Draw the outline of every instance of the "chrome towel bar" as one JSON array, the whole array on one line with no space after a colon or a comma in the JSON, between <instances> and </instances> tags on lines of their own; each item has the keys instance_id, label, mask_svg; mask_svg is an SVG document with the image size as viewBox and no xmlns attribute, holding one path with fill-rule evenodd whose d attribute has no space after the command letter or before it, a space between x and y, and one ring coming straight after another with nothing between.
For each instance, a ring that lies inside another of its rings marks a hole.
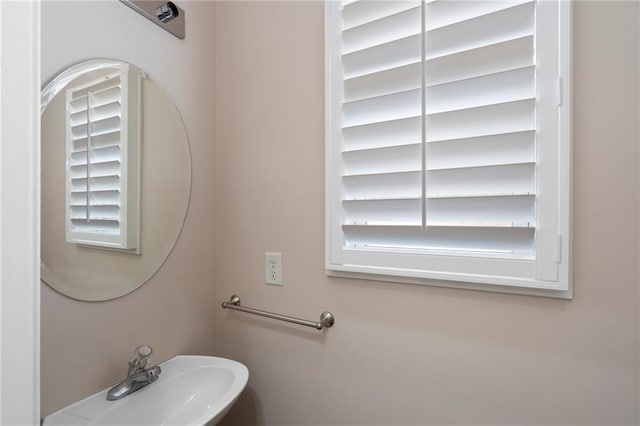
<instances>
[{"instance_id":1,"label":"chrome towel bar","mask_svg":"<svg viewBox=\"0 0 640 426\"><path fill-rule=\"evenodd\" d=\"M240 306L241 301L239 296L233 294L229 300L222 303L222 308L240 311L282 321L288 322L314 328L320 330L324 328L329 328L333 326L335 319L332 313L326 311L321 314L319 322L315 322L298 318L265 311L247 307Z\"/></svg>"}]
</instances>

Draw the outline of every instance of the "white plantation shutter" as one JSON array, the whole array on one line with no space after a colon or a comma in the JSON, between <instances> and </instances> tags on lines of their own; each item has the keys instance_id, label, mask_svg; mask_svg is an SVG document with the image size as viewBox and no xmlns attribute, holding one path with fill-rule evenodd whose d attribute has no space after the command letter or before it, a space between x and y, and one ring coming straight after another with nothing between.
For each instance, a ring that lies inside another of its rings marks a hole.
<instances>
[{"instance_id":1,"label":"white plantation shutter","mask_svg":"<svg viewBox=\"0 0 640 426\"><path fill-rule=\"evenodd\" d=\"M138 76L129 74L127 65L120 70L68 89L67 94L67 242L129 250L138 249L139 131L140 89Z\"/></svg>"},{"instance_id":2,"label":"white plantation shutter","mask_svg":"<svg viewBox=\"0 0 640 426\"><path fill-rule=\"evenodd\" d=\"M560 3L556 1L476 0L386 1L327 2L327 107L328 167L327 180L328 270L384 275L432 278L548 289L567 290L566 282L559 282L560 234L569 232L559 216L561 177L558 171L563 123L568 109L561 103L560 83L568 65L559 61L569 56L561 50Z\"/></svg>"}]
</instances>

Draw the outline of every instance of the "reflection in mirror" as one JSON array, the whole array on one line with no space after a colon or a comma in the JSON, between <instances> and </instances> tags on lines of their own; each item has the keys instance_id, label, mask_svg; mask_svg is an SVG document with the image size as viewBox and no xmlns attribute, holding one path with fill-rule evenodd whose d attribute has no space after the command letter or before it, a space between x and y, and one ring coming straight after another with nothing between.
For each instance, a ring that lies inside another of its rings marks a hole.
<instances>
[{"instance_id":1,"label":"reflection in mirror","mask_svg":"<svg viewBox=\"0 0 640 426\"><path fill-rule=\"evenodd\" d=\"M113 60L92 60L71 67L52 80L42 92L42 279L55 290L75 299L92 301L107 300L125 295L146 282L161 266L177 241L188 208L191 179L191 164L187 136L181 117L173 102L162 88L152 81L144 71L130 64Z\"/></svg>"},{"instance_id":2,"label":"reflection in mirror","mask_svg":"<svg viewBox=\"0 0 640 426\"><path fill-rule=\"evenodd\" d=\"M140 99L140 83L144 77L135 67L129 71L129 65L123 63L114 71L103 69L104 74L85 82L83 78L78 78L66 88L65 106L66 136L66 242L133 251L139 255L138 210L139 199Z\"/></svg>"}]
</instances>

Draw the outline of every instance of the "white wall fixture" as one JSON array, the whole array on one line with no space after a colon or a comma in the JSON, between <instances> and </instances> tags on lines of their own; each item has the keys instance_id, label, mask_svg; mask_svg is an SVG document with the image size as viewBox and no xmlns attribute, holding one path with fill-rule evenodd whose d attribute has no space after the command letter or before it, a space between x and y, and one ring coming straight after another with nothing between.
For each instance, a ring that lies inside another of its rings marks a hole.
<instances>
[{"instance_id":1,"label":"white wall fixture","mask_svg":"<svg viewBox=\"0 0 640 426\"><path fill-rule=\"evenodd\" d=\"M283 286L282 273L282 253L265 252L265 282L266 284Z\"/></svg>"},{"instance_id":2,"label":"white wall fixture","mask_svg":"<svg viewBox=\"0 0 640 426\"><path fill-rule=\"evenodd\" d=\"M326 2L327 226L327 268L331 274L445 285L462 282L475 288L543 294L570 298L569 262L570 138L570 1L495 2L491 1L417 2Z\"/></svg>"},{"instance_id":3,"label":"white wall fixture","mask_svg":"<svg viewBox=\"0 0 640 426\"><path fill-rule=\"evenodd\" d=\"M128 250L139 253L139 209L140 141L141 75L124 63L118 63L118 70L66 89L66 143L67 149L66 242Z\"/></svg>"},{"instance_id":4,"label":"white wall fixture","mask_svg":"<svg viewBox=\"0 0 640 426\"><path fill-rule=\"evenodd\" d=\"M0 108L0 270L0 394L0 425L36 425L40 423L40 348L39 213L40 209L39 154L40 26L40 3L35 1L23 2L0 2L0 90L2 94Z\"/></svg>"}]
</instances>

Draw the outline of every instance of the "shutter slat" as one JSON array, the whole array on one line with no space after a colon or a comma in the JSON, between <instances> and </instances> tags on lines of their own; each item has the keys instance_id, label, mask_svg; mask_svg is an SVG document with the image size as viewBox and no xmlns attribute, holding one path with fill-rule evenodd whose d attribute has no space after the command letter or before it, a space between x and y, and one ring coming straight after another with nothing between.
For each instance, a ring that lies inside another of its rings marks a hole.
<instances>
[{"instance_id":1,"label":"shutter slat","mask_svg":"<svg viewBox=\"0 0 640 426\"><path fill-rule=\"evenodd\" d=\"M74 125L70 127L70 129L72 140L85 139L86 139L88 135L87 131L88 127L88 126L85 122L85 124Z\"/></svg>"},{"instance_id":2,"label":"shutter slat","mask_svg":"<svg viewBox=\"0 0 640 426\"><path fill-rule=\"evenodd\" d=\"M535 2L521 4L505 3L506 9L495 10L487 14L474 16L467 20L456 22L450 25L427 31L426 53L428 58L444 56L456 52L469 50L527 36L534 35L534 14Z\"/></svg>"},{"instance_id":3,"label":"shutter slat","mask_svg":"<svg viewBox=\"0 0 640 426\"><path fill-rule=\"evenodd\" d=\"M109 132L102 133L98 135L92 135L91 145L93 149L97 150L110 147L120 147L121 143L121 134L119 128Z\"/></svg>"},{"instance_id":4,"label":"shutter slat","mask_svg":"<svg viewBox=\"0 0 640 426\"><path fill-rule=\"evenodd\" d=\"M86 135L85 137L81 138L75 139L72 138L70 142L71 142L70 151L71 153L82 152L82 151L86 152L88 139L87 141Z\"/></svg>"},{"instance_id":5,"label":"shutter slat","mask_svg":"<svg viewBox=\"0 0 640 426\"><path fill-rule=\"evenodd\" d=\"M393 197L419 197L421 194L421 172L405 172L403 173L377 174L357 176L346 176L342 178L343 184L343 199L350 199L384 198Z\"/></svg>"},{"instance_id":6,"label":"shutter slat","mask_svg":"<svg viewBox=\"0 0 640 426\"><path fill-rule=\"evenodd\" d=\"M525 67L534 65L534 59L533 36L526 36L520 38L469 50L462 51L444 56L428 59L425 68L426 78L428 86L456 81Z\"/></svg>"},{"instance_id":7,"label":"shutter slat","mask_svg":"<svg viewBox=\"0 0 640 426\"><path fill-rule=\"evenodd\" d=\"M121 117L110 117L104 119L98 120L90 124L91 130L91 136L97 136L118 131L121 127Z\"/></svg>"},{"instance_id":8,"label":"shutter slat","mask_svg":"<svg viewBox=\"0 0 640 426\"><path fill-rule=\"evenodd\" d=\"M531 3L535 0L506 0L488 1L466 0L456 0L454 1L438 1L426 4L425 11L426 20L425 18L427 32L445 27L477 19L489 15L497 13L506 9L510 9L524 3ZM504 24L504 19L500 23Z\"/></svg>"},{"instance_id":9,"label":"shutter slat","mask_svg":"<svg viewBox=\"0 0 640 426\"><path fill-rule=\"evenodd\" d=\"M431 201L428 205L428 219L427 226L454 227L535 227L534 220L535 210L534 195L514 197L460 198L436 199ZM419 198L398 200L365 200L351 201L343 203L344 215L344 224L349 225L372 226L403 226L410 225L421 226L421 202Z\"/></svg>"},{"instance_id":10,"label":"shutter slat","mask_svg":"<svg viewBox=\"0 0 640 426\"><path fill-rule=\"evenodd\" d=\"M343 150L351 150L408 144L420 142L421 128L421 117L411 117L411 118L378 123L374 123L348 128L343 128L342 132L343 136Z\"/></svg>"},{"instance_id":11,"label":"shutter slat","mask_svg":"<svg viewBox=\"0 0 640 426\"><path fill-rule=\"evenodd\" d=\"M71 180L72 184L75 182L80 185L79 179L85 179L87 176L87 166L86 164L84 165L74 166L70 168L69 172L68 170L70 180Z\"/></svg>"},{"instance_id":12,"label":"shutter slat","mask_svg":"<svg viewBox=\"0 0 640 426\"><path fill-rule=\"evenodd\" d=\"M420 33L421 29L421 9L419 4L413 8L395 14L389 15L377 20L350 29L344 30L342 34L343 50L343 55L377 46L415 35Z\"/></svg>"},{"instance_id":13,"label":"shutter slat","mask_svg":"<svg viewBox=\"0 0 640 426\"><path fill-rule=\"evenodd\" d=\"M120 206L102 206L90 205L89 210L91 220L120 220Z\"/></svg>"},{"instance_id":14,"label":"shutter slat","mask_svg":"<svg viewBox=\"0 0 640 426\"><path fill-rule=\"evenodd\" d=\"M84 150L83 151L79 151L71 153L70 159L69 166L73 167L77 166L82 165L86 166L87 162L87 152L88 151Z\"/></svg>"},{"instance_id":15,"label":"shutter slat","mask_svg":"<svg viewBox=\"0 0 640 426\"><path fill-rule=\"evenodd\" d=\"M427 195L431 197L440 197L458 195L470 195L511 193L534 193L535 187L535 163L462 169L427 171Z\"/></svg>"},{"instance_id":16,"label":"shutter slat","mask_svg":"<svg viewBox=\"0 0 640 426\"><path fill-rule=\"evenodd\" d=\"M115 176L119 177L121 172L121 168L120 161L106 161L108 162L96 163L92 163L90 169L91 178L95 178Z\"/></svg>"},{"instance_id":17,"label":"shutter slat","mask_svg":"<svg viewBox=\"0 0 640 426\"><path fill-rule=\"evenodd\" d=\"M344 224L378 224L383 223L399 225L421 225L421 201L418 197L413 199L381 200L353 201L343 202Z\"/></svg>"},{"instance_id":18,"label":"shutter slat","mask_svg":"<svg viewBox=\"0 0 640 426\"><path fill-rule=\"evenodd\" d=\"M122 108L119 100L118 100L99 106L92 109L91 120L94 121L102 120L114 117L120 118Z\"/></svg>"},{"instance_id":19,"label":"shutter slat","mask_svg":"<svg viewBox=\"0 0 640 426\"><path fill-rule=\"evenodd\" d=\"M387 127L388 124L392 127L396 124L406 120L407 124L411 121L420 121L421 116L412 116L397 118L390 118L392 114L381 112L377 122L374 118L372 121L365 121L361 123L355 123L343 126L343 133L352 131L353 129L357 134L357 129L361 129L367 126L372 126L368 129L374 131L374 127L381 128ZM389 144L391 145L394 143L390 140ZM416 135L411 135L414 137ZM408 142L404 142L405 144Z\"/></svg>"},{"instance_id":20,"label":"shutter slat","mask_svg":"<svg viewBox=\"0 0 640 426\"><path fill-rule=\"evenodd\" d=\"M96 202L92 202L91 205L93 206L102 207L119 208L119 203L112 203L104 202L106 203ZM86 207L86 204L82 203L82 201L78 201L76 202L72 202L71 207Z\"/></svg>"},{"instance_id":21,"label":"shutter slat","mask_svg":"<svg viewBox=\"0 0 640 426\"><path fill-rule=\"evenodd\" d=\"M420 34L398 40L359 51L347 54L342 56L344 75L346 79L391 69L421 61L421 39Z\"/></svg>"},{"instance_id":22,"label":"shutter slat","mask_svg":"<svg viewBox=\"0 0 640 426\"><path fill-rule=\"evenodd\" d=\"M91 121L96 121L114 117L120 117L121 111L121 106L119 101L114 101L95 108L91 107ZM76 126L85 124L88 122L87 109L83 110L70 115L72 126Z\"/></svg>"},{"instance_id":23,"label":"shutter slat","mask_svg":"<svg viewBox=\"0 0 640 426\"><path fill-rule=\"evenodd\" d=\"M535 198L532 194L525 196L497 197L455 198L443 198L430 200L427 205L428 226L433 226L437 223L443 224L448 222L457 223L459 227L461 223L476 223L511 224L507 226L516 226L533 227L535 220Z\"/></svg>"},{"instance_id":24,"label":"shutter slat","mask_svg":"<svg viewBox=\"0 0 640 426\"><path fill-rule=\"evenodd\" d=\"M90 177L90 192L113 191L120 191L120 180L119 176L113 175L108 176ZM87 179L85 175L84 177L74 178L71 179L71 192L78 193L86 193L87 189Z\"/></svg>"},{"instance_id":25,"label":"shutter slat","mask_svg":"<svg viewBox=\"0 0 640 426\"><path fill-rule=\"evenodd\" d=\"M88 95L86 94L96 95L96 94L100 95L113 90L117 88L119 91L120 85L120 81L119 77L111 77L107 76L97 81L93 82L93 83L80 88L73 91L72 99L79 99Z\"/></svg>"},{"instance_id":26,"label":"shutter slat","mask_svg":"<svg viewBox=\"0 0 640 426\"><path fill-rule=\"evenodd\" d=\"M475 169L479 168L494 167L511 166L524 165L522 166L531 165L535 165L535 161L531 161L523 162L517 161L519 162L505 162L501 163L497 162L493 162L489 164L482 164L460 165L452 165L444 167L439 167L427 166L427 171L431 171L435 172L439 171L456 170Z\"/></svg>"},{"instance_id":27,"label":"shutter slat","mask_svg":"<svg viewBox=\"0 0 640 426\"><path fill-rule=\"evenodd\" d=\"M362 203L381 201L392 201L415 200L421 200L421 197L399 197L394 196L390 197L371 198L363 199L343 199L342 202L346 204L347 204L351 202L364 202Z\"/></svg>"},{"instance_id":28,"label":"shutter slat","mask_svg":"<svg viewBox=\"0 0 640 426\"><path fill-rule=\"evenodd\" d=\"M525 100L452 112L448 112L435 115L426 116L427 136L427 142L469 138L491 135L535 130L535 100Z\"/></svg>"},{"instance_id":29,"label":"shutter slat","mask_svg":"<svg viewBox=\"0 0 640 426\"><path fill-rule=\"evenodd\" d=\"M345 247L372 248L395 248L413 251L426 250L434 250L438 252L450 251L455 252L502 253L519 253L525 255L530 254L533 249L533 236L536 228L500 227L430 227L424 230L419 226L408 227L394 226L390 227L380 226L356 226L342 225L345 237Z\"/></svg>"},{"instance_id":30,"label":"shutter slat","mask_svg":"<svg viewBox=\"0 0 640 426\"><path fill-rule=\"evenodd\" d=\"M85 95L81 97L80 97L69 102L69 103L68 107L71 114L75 114L83 111L86 112L87 110L87 99L86 101L87 96Z\"/></svg>"},{"instance_id":31,"label":"shutter slat","mask_svg":"<svg viewBox=\"0 0 640 426\"><path fill-rule=\"evenodd\" d=\"M344 85L344 101L349 102L369 98L421 88L421 78L422 66L419 62L395 68L345 80Z\"/></svg>"},{"instance_id":32,"label":"shutter slat","mask_svg":"<svg viewBox=\"0 0 640 426\"><path fill-rule=\"evenodd\" d=\"M115 193L119 194L119 189L91 189L89 192L91 194ZM72 194L85 194L86 196L87 191L83 189L84 190L71 191Z\"/></svg>"},{"instance_id":33,"label":"shutter slat","mask_svg":"<svg viewBox=\"0 0 640 426\"><path fill-rule=\"evenodd\" d=\"M440 141L427 144L427 167L434 169L457 168L461 167L484 166L495 164L522 163L535 161L535 131L526 131L525 132L509 133L472 138Z\"/></svg>"},{"instance_id":34,"label":"shutter slat","mask_svg":"<svg viewBox=\"0 0 640 426\"><path fill-rule=\"evenodd\" d=\"M92 150L91 155L91 163L96 164L115 161L119 163L122 157L121 149L120 146L108 146L110 147L97 148Z\"/></svg>"},{"instance_id":35,"label":"shutter slat","mask_svg":"<svg viewBox=\"0 0 640 426\"><path fill-rule=\"evenodd\" d=\"M501 221L488 221L484 222L480 221L431 221L427 223L427 228L490 228L531 229L535 226L531 223L523 222ZM411 221L404 222L400 216L396 215L391 221L377 220L366 220L347 222L341 226L346 227L377 228L409 227L422 228L420 219Z\"/></svg>"},{"instance_id":36,"label":"shutter slat","mask_svg":"<svg viewBox=\"0 0 640 426\"><path fill-rule=\"evenodd\" d=\"M418 173L422 170L418 169L410 169L406 170L383 171L366 173L352 174L347 174L343 175L343 178L349 178L360 177L362 178L376 176L386 176L390 178L392 175L401 174L414 173Z\"/></svg>"},{"instance_id":37,"label":"shutter slat","mask_svg":"<svg viewBox=\"0 0 640 426\"><path fill-rule=\"evenodd\" d=\"M102 106L108 104L120 101L122 98L122 92L120 86L116 86L100 91L92 93L91 108L97 108Z\"/></svg>"},{"instance_id":38,"label":"shutter slat","mask_svg":"<svg viewBox=\"0 0 640 426\"><path fill-rule=\"evenodd\" d=\"M432 199L436 200L441 199L459 199L482 198L508 197L534 196L535 196L535 193L477 193L473 194L469 193L457 193L459 194L437 195L428 195L426 199Z\"/></svg>"},{"instance_id":39,"label":"shutter slat","mask_svg":"<svg viewBox=\"0 0 640 426\"><path fill-rule=\"evenodd\" d=\"M116 221L120 219L120 207L116 206L91 206L89 209L89 216L88 220L112 220ZM86 214L86 206L71 206L72 219L87 219Z\"/></svg>"},{"instance_id":40,"label":"shutter slat","mask_svg":"<svg viewBox=\"0 0 640 426\"><path fill-rule=\"evenodd\" d=\"M88 222L85 220L80 220L72 219L71 221L73 225L77 228L77 232L84 232L97 233L112 234L117 235L120 231L120 224L118 221L106 220L92 220Z\"/></svg>"},{"instance_id":41,"label":"shutter slat","mask_svg":"<svg viewBox=\"0 0 640 426\"><path fill-rule=\"evenodd\" d=\"M84 109L77 112L70 114L69 118L72 126L76 126L84 124L88 123L87 122L87 111L88 110Z\"/></svg>"},{"instance_id":42,"label":"shutter slat","mask_svg":"<svg viewBox=\"0 0 640 426\"><path fill-rule=\"evenodd\" d=\"M93 170L100 172L100 171L115 170L119 170L120 166L120 160L106 160L104 161L99 161L91 162L90 167L92 171L91 176L94 177L98 177L101 175L95 175ZM76 170L85 169L86 171L87 163L83 164L74 165L70 166L72 170Z\"/></svg>"},{"instance_id":43,"label":"shutter slat","mask_svg":"<svg viewBox=\"0 0 640 426\"><path fill-rule=\"evenodd\" d=\"M465 60L470 60L467 58L474 56L478 50L496 50L500 48L505 49L509 48L516 50L515 48L519 48L522 55L529 52L528 45L532 43L534 35L531 32L523 35L517 35L513 37L507 37L503 39L495 41L480 42L476 41L473 45L466 46L462 46L455 48L451 47L446 51L437 54L430 52L426 57L427 64L431 66L432 72L435 67L431 64L447 60L459 59L460 56L466 56Z\"/></svg>"},{"instance_id":44,"label":"shutter slat","mask_svg":"<svg viewBox=\"0 0 640 426\"><path fill-rule=\"evenodd\" d=\"M90 123L91 133L91 137L119 131L121 124L121 120L119 116L115 117L111 117L98 120ZM87 123L71 126L71 131L74 139L76 140L85 138L88 136L87 131Z\"/></svg>"},{"instance_id":45,"label":"shutter slat","mask_svg":"<svg viewBox=\"0 0 640 426\"><path fill-rule=\"evenodd\" d=\"M403 171L420 170L421 166L420 155L422 147L420 144L412 144L398 146L347 152L343 152L343 175L358 175L376 173L383 173Z\"/></svg>"},{"instance_id":46,"label":"shutter slat","mask_svg":"<svg viewBox=\"0 0 640 426\"><path fill-rule=\"evenodd\" d=\"M349 127L395 120L419 116L422 110L421 103L422 98L420 89L403 92L387 95L343 104L343 123L344 127Z\"/></svg>"},{"instance_id":47,"label":"shutter slat","mask_svg":"<svg viewBox=\"0 0 640 426\"><path fill-rule=\"evenodd\" d=\"M472 108L535 98L535 68L534 66L519 69L450 83L426 88L426 95L427 101L426 113L431 114Z\"/></svg>"},{"instance_id":48,"label":"shutter slat","mask_svg":"<svg viewBox=\"0 0 640 426\"><path fill-rule=\"evenodd\" d=\"M447 228L527 228L533 228L533 225L529 223L520 223L508 221L486 222L477 221L469 222L462 221L458 222L444 221L435 221L426 223L428 227Z\"/></svg>"},{"instance_id":49,"label":"shutter slat","mask_svg":"<svg viewBox=\"0 0 640 426\"><path fill-rule=\"evenodd\" d=\"M104 152L98 152L92 151L90 165L96 165L114 162L120 163L119 147L112 147L108 148L104 148ZM80 151L82 152L72 153L71 158L70 167L73 169L81 166L85 167L87 166L86 155L87 151Z\"/></svg>"},{"instance_id":50,"label":"shutter slat","mask_svg":"<svg viewBox=\"0 0 640 426\"><path fill-rule=\"evenodd\" d=\"M89 193L89 199L91 204L98 205L119 205L121 200L119 191L93 191ZM72 205L86 205L87 197L86 190L81 192L75 192L71 193L70 201Z\"/></svg>"},{"instance_id":51,"label":"shutter slat","mask_svg":"<svg viewBox=\"0 0 640 426\"><path fill-rule=\"evenodd\" d=\"M401 12L419 6L419 1L401 1L396 0L390 1L380 1L376 0L372 1L360 0L344 4L342 14L343 30L348 30L352 28L372 22Z\"/></svg>"}]
</instances>

